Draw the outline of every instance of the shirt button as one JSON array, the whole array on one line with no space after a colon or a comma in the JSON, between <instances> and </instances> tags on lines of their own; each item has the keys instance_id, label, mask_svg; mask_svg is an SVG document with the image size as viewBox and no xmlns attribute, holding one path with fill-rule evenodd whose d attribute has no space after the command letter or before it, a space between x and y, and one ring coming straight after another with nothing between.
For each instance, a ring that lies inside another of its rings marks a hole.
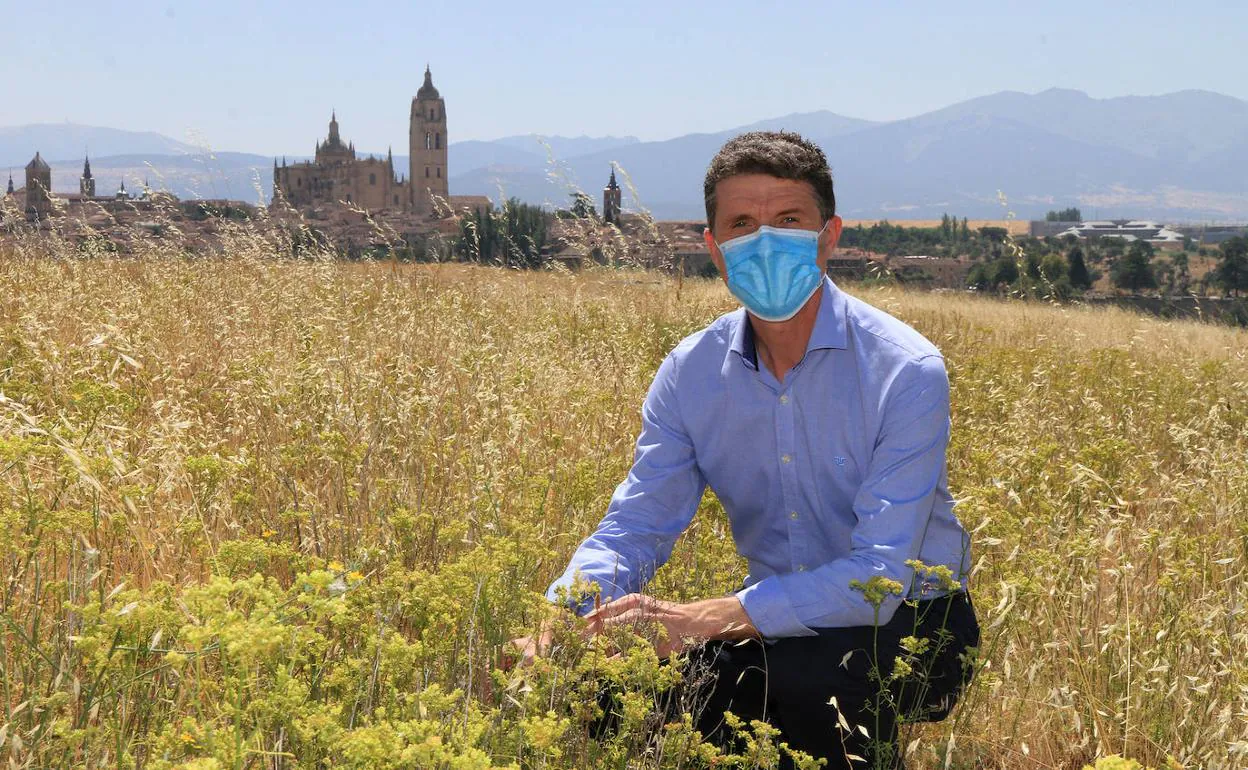
<instances>
[{"instance_id":1,"label":"shirt button","mask_svg":"<svg viewBox=\"0 0 1248 770\"><path fill-rule=\"evenodd\" d=\"M781 457L782 464L786 464L790 463L792 459L789 454L786 454Z\"/></svg>"},{"instance_id":2,"label":"shirt button","mask_svg":"<svg viewBox=\"0 0 1248 770\"><path fill-rule=\"evenodd\" d=\"M799 572L805 572L807 568L805 564L799 564L797 568L798 573Z\"/></svg>"},{"instance_id":3,"label":"shirt button","mask_svg":"<svg viewBox=\"0 0 1248 770\"><path fill-rule=\"evenodd\" d=\"M791 511L789 515L789 518L795 520L797 519L799 515L797 511Z\"/></svg>"},{"instance_id":4,"label":"shirt button","mask_svg":"<svg viewBox=\"0 0 1248 770\"><path fill-rule=\"evenodd\" d=\"M781 405L787 405L789 399L787 395L782 395L778 398Z\"/></svg>"}]
</instances>

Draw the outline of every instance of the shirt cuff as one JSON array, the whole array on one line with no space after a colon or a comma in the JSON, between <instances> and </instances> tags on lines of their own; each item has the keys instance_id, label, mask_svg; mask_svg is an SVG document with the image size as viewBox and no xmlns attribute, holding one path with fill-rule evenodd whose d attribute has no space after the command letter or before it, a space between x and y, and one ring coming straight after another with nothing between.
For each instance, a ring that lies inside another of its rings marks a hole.
<instances>
[{"instance_id":1,"label":"shirt cuff","mask_svg":"<svg viewBox=\"0 0 1248 770\"><path fill-rule=\"evenodd\" d=\"M783 588L778 576L770 576L753 585L738 591L736 595L754 626L765 639L773 639L786 637L815 636L816 632L804 625L799 619Z\"/></svg>"}]
</instances>

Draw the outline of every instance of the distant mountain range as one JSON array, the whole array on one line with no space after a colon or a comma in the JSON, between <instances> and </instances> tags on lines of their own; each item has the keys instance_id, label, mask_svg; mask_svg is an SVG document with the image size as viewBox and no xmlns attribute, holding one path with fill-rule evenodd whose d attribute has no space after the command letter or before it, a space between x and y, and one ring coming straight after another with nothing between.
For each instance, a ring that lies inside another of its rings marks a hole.
<instances>
[{"instance_id":1,"label":"distant mountain range","mask_svg":"<svg viewBox=\"0 0 1248 770\"><path fill-rule=\"evenodd\" d=\"M86 126L67 123L35 124L11 127L0 127L0 171L5 167L19 169L29 162L37 149L45 159L58 160L76 159L81 164L84 153L88 151L94 156L129 155L170 155L196 152L196 148L154 132L138 132L109 128Z\"/></svg>"},{"instance_id":2,"label":"distant mountain range","mask_svg":"<svg viewBox=\"0 0 1248 770\"><path fill-rule=\"evenodd\" d=\"M1089 216L1158 218L1165 220L1248 221L1248 102L1206 91L1185 91L1160 96L1095 99L1079 91L1052 89L1036 94L1003 92L970 100L905 120L877 123L821 111L789 115L709 134L693 134L653 143L630 137L517 137L452 143L448 149L453 194L482 194L562 207L578 187L597 199L614 163L622 172L625 208L645 208L661 219L702 218L701 182L708 161L727 138L748 129L783 129L798 131L824 147L833 166L841 214L855 218L934 218L944 212L973 218L1005 216L1007 209L1021 218L1041 217L1049 209L1077 205ZM0 128L0 172L9 164L20 186L22 168L37 148L52 164L55 189L75 191L84 147L90 147L99 191L113 191L123 178L130 186L147 176L154 186L185 196L228 197L254 201L271 194L272 158L241 153L207 153L163 136L63 124ZM396 168L406 168L406 157L395 156ZM317 140L310 127L307 146Z\"/></svg>"}]
</instances>

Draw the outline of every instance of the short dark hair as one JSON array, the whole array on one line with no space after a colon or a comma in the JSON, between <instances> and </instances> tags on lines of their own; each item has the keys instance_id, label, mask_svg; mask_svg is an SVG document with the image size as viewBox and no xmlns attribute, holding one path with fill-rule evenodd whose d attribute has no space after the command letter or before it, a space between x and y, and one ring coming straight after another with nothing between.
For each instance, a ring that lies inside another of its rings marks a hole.
<instances>
[{"instance_id":1,"label":"short dark hair","mask_svg":"<svg viewBox=\"0 0 1248 770\"><path fill-rule=\"evenodd\" d=\"M744 174L759 173L781 178L807 182L812 188L822 216L826 220L835 215L835 198L832 175L824 152L816 145L795 132L775 131L753 131L738 136L725 143L712 160L704 180L704 195L708 227L713 227L716 209L716 185L728 177Z\"/></svg>"}]
</instances>

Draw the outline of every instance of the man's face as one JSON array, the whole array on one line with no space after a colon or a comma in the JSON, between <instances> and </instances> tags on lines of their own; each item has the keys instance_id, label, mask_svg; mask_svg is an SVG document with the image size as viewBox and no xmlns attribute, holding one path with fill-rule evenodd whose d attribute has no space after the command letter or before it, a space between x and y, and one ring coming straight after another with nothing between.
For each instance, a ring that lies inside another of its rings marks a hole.
<instances>
[{"instance_id":1,"label":"man's face","mask_svg":"<svg viewBox=\"0 0 1248 770\"><path fill-rule=\"evenodd\" d=\"M814 190L807 182L775 177L765 174L742 174L722 179L716 186L716 209L715 220L704 234L711 257L723 279L728 279L722 254L717 245L754 232L761 226L819 231L825 226ZM841 232L841 219L835 215L828 223L819 241L819 259L824 262L830 257Z\"/></svg>"}]
</instances>

